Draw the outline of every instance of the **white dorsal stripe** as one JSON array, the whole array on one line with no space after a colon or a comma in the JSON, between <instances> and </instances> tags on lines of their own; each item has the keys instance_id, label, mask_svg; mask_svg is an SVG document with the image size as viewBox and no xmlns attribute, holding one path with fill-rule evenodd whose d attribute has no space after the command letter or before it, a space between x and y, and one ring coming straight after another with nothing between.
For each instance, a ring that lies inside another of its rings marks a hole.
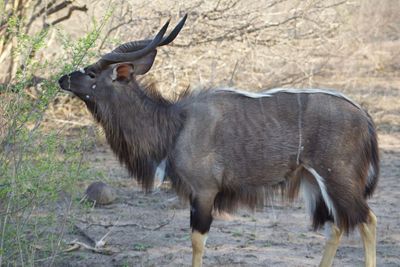
<instances>
[{"instance_id":1,"label":"white dorsal stripe","mask_svg":"<svg viewBox=\"0 0 400 267\"><path fill-rule=\"evenodd\" d=\"M352 104L356 107L362 110L362 107L352 100L343 94L339 92L334 90L318 89L305 89L283 88L276 88L263 91L259 92L249 92L232 88L220 88L216 90L231 92L243 95L247 97L254 98L273 97L275 93L279 93L302 94L325 94L334 96L345 100Z\"/></svg>"},{"instance_id":2,"label":"white dorsal stripe","mask_svg":"<svg viewBox=\"0 0 400 267\"><path fill-rule=\"evenodd\" d=\"M223 91L235 93L246 96L250 98L259 98L268 97L272 97L272 95L268 93L264 92L251 92L240 90L233 88L218 88L217 91Z\"/></svg>"},{"instance_id":3,"label":"white dorsal stripe","mask_svg":"<svg viewBox=\"0 0 400 267\"><path fill-rule=\"evenodd\" d=\"M264 93L268 93L272 95L272 94L281 92L288 93L297 93L314 94L318 93L331 95L336 97L344 99L355 106L360 109L362 109L362 107L352 100L343 94L339 92L334 90L320 89L303 89L283 88L275 88L265 91L262 92Z\"/></svg>"}]
</instances>

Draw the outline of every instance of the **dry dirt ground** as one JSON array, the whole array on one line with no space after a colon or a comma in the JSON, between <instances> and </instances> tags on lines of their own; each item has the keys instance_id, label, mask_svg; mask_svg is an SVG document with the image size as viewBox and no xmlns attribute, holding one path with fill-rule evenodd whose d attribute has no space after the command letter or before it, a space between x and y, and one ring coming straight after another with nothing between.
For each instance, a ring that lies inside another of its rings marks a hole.
<instances>
[{"instance_id":1,"label":"dry dirt ground","mask_svg":"<svg viewBox=\"0 0 400 267\"><path fill-rule=\"evenodd\" d=\"M376 1L370 0L343 1L268 1L282 3L282 9L264 10L265 1L241 1L215 23L202 14L214 14L220 2L214 8L214 1L204 1L202 9L195 7L199 1L120 1L129 5L135 19L109 37L116 38L118 42L152 35L168 16L175 22L183 10L190 10L190 18L173 47L161 49L152 71L162 93L171 88L183 89L197 85L224 85L233 82L234 86L257 90L281 86L332 88L338 89L368 109L378 125L381 157L381 172L380 181L373 197L368 202L378 218L377 241L377 266L400 266L400 73L399 0ZM118 197L112 205L92 207L87 203L72 206L68 230L61 238L67 243L75 240L91 246L105 236L106 245L101 253L81 249L60 253L53 264L58 266L191 266L191 248L188 204L181 203L167 184L154 193L146 195L119 164L106 144L99 142L88 153L86 159L90 167L106 174L105 181L117 189ZM242 210L233 215L217 217L212 225L206 247L204 266L317 266L321 257L325 240L323 231L313 232L301 200L291 204L275 201L254 211ZM363 266L364 252L359 234L355 232L343 238L334 261L334 266ZM92 1L95 8L90 7L90 14L78 13L65 23L64 30L76 40L91 29L83 22L91 22L90 16L101 17L110 2L109 1ZM259 18L254 22L282 22L282 14L292 14L289 10L303 10L305 20L293 20L294 25L280 28L268 27L263 32L251 34L252 24L247 28L249 32L240 36L235 29L250 19ZM84 127L93 124L81 106L65 104L60 114L50 109L50 124L54 129L67 120ZM239 36L220 42L191 45L201 38L221 36L225 30ZM132 13L122 16L126 7L122 5L110 22L131 19ZM72 200L66 195L59 200L60 208L59 216L63 221L65 209ZM43 57L59 51L54 32L48 52L43 52ZM87 185L97 177L91 177L80 185L78 195L82 196ZM328 8L322 13L319 3L328 5L343 2L338 8ZM308 11L311 2L317 2L317 7ZM49 266L45 259L36 266ZM89 1L79 0L83 5Z\"/></svg>"},{"instance_id":2,"label":"dry dirt ground","mask_svg":"<svg viewBox=\"0 0 400 267\"><path fill-rule=\"evenodd\" d=\"M65 234L63 238L66 242L77 240L92 246L106 234L106 253L98 253L84 249L61 253L56 260L56 266L191 266L191 248L188 204L180 202L166 183L156 192L145 195L119 164L106 144L100 142L87 154L87 161L93 163L90 167L106 173L106 181L118 191L118 198L114 204L90 208L84 203L72 210L71 223L74 230ZM377 241L377 266L400 266L400 101L399 38L391 40L380 27L378 33L383 35L379 42L375 40L358 43L347 35L343 37L347 46L342 47L339 39L331 43L332 48L322 41L322 51L336 51L331 55L312 53L303 55L306 61L299 55L297 49L288 48L287 59L294 59L300 65L306 62L306 67L324 65L329 58L329 63L320 75L308 77L306 81L289 85L297 87L307 87L336 88L367 108L378 125L381 157L381 172L380 181L373 197L368 202L378 218ZM204 266L317 266L321 257L325 240L323 231L315 232L311 230L309 218L305 211L303 201L299 200L292 204L275 201L254 211L242 210L231 216L221 216L215 219L211 227L204 258ZM274 87L274 77L279 80L279 75L286 76L289 72L282 67L291 66L290 61L280 60L283 47L279 45L276 55L270 50L247 54L246 49L238 49L238 42L234 44L228 43L218 59L214 59L213 47L207 44L188 53L185 47L171 49L164 56L174 51L178 54L162 61L163 52L159 54L158 68L160 75L156 81L170 82L174 76L174 84L167 86L160 84L159 88L185 88L189 85L204 84L214 62L219 72L215 77L231 77L236 60L229 57L236 55L241 63L244 57L248 65L243 65L234 81L235 87L254 88ZM363 266L364 258L363 246L357 231L342 239L333 266ZM350 23L350 29L357 29L358 23L372 21L371 16L361 16L355 25ZM308 44L306 39L303 47L316 47L314 38ZM187 62L196 62L188 67L187 72L182 72L179 66L187 66ZM192 38L191 33L184 33L185 28L179 38ZM175 76L177 81L188 79L188 84L175 84ZM371 14L375 14L376 2L371 3ZM81 185L81 195L90 181ZM226 84L225 80L215 80L216 84ZM273 54L274 58L262 57ZM375 23L364 23L373 27ZM341 48L345 52L336 54ZM254 61L261 64L252 66ZM181 54L190 56L189 60ZM193 55L199 56L195 61ZM178 59L184 62L173 62ZM397 20L392 25L398 25Z\"/></svg>"},{"instance_id":3,"label":"dry dirt ground","mask_svg":"<svg viewBox=\"0 0 400 267\"><path fill-rule=\"evenodd\" d=\"M65 241L78 240L92 246L105 235L107 253L97 253L83 249L62 253L56 261L56 266L189 266L191 262L191 248L188 205L179 201L173 191L169 189L167 184L157 191L146 195L140 189L128 176L106 145L98 145L89 153L88 158L95 162L95 167L107 171L119 196L116 202L110 205L83 209L75 212L74 231L67 233L64 237ZM231 216L221 216L213 222L207 243L204 261L204 266L318 266L324 243L324 231L314 232L310 229L310 221L305 211L303 201L299 201L291 204L276 201L255 211L242 210ZM378 217L377 242L377 266L400 266L400 152L400 135L396 133L380 135L381 161L381 177L375 196L368 202ZM363 248L359 234L356 231L343 239L336 256L333 266L363 266Z\"/></svg>"}]
</instances>

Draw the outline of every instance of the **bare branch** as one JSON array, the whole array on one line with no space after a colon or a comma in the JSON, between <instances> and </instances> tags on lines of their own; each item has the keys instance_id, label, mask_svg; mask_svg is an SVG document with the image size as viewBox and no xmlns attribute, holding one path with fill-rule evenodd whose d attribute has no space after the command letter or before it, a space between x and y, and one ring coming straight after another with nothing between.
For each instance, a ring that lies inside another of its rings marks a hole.
<instances>
[{"instance_id":1,"label":"bare branch","mask_svg":"<svg viewBox=\"0 0 400 267\"><path fill-rule=\"evenodd\" d=\"M62 22L63 21L68 20L71 16L73 12L77 10L78 11L87 12L88 10L87 6L85 5L81 6L74 6L70 7L67 15L58 19L54 20L53 22L48 25L50 25L54 26L55 25Z\"/></svg>"},{"instance_id":2,"label":"bare branch","mask_svg":"<svg viewBox=\"0 0 400 267\"><path fill-rule=\"evenodd\" d=\"M50 8L55 4L57 0L51 0L46 6L39 10L36 14L32 15L32 16L27 24L27 28L29 29L34 21L39 17L45 13ZM39 4L37 4L36 3L35 8L37 8L36 6ZM67 1L70 2L72 1Z\"/></svg>"},{"instance_id":3,"label":"bare branch","mask_svg":"<svg viewBox=\"0 0 400 267\"><path fill-rule=\"evenodd\" d=\"M341 2L334 3L330 5L322 6L316 6L316 8L321 9L326 9L336 7L344 4L348 2L348 0L343 0L345 1L339 1Z\"/></svg>"},{"instance_id":4,"label":"bare branch","mask_svg":"<svg viewBox=\"0 0 400 267\"><path fill-rule=\"evenodd\" d=\"M50 8L46 11L46 15L48 15L48 16L57 12L63 9L72 4L72 1L70 0L66 1L65 1L55 6Z\"/></svg>"}]
</instances>

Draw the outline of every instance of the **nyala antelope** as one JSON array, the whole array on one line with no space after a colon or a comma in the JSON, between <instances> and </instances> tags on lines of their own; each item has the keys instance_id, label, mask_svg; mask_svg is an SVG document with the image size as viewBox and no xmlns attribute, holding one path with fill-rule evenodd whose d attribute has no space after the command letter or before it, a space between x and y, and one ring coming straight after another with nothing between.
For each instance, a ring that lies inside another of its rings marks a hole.
<instances>
[{"instance_id":1,"label":"nyala antelope","mask_svg":"<svg viewBox=\"0 0 400 267\"><path fill-rule=\"evenodd\" d=\"M164 171L178 195L191 201L190 222L192 230L192 266L201 266L206 240L213 218L213 212L232 212L241 205L253 208L264 201L266 191L279 187L290 200L301 194L311 217L314 229L318 229L327 224L332 225L320 266L331 266L342 235L356 228L360 231L364 246L366 266L376 266L376 218L365 200L373 194L378 181L379 161L376 129L371 118L363 108L339 92L315 89L274 89L258 93L246 92L230 88L217 88L188 93L174 101L167 100L152 88L141 85L136 76L146 74L151 68L157 53L157 48L169 44L178 35L186 20L186 14L168 36L164 36L169 23L165 24L153 39L128 42L101 57L96 63L61 77L59 83L62 89L71 92L83 101L96 120L104 129L108 143L121 162L147 191L152 189L157 165L165 166Z\"/></svg>"}]
</instances>

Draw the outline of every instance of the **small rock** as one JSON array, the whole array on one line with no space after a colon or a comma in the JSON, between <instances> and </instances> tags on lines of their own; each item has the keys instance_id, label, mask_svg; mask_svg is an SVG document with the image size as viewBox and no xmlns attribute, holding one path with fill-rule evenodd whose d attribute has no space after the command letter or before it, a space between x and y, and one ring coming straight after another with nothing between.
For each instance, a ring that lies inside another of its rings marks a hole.
<instances>
[{"instance_id":1,"label":"small rock","mask_svg":"<svg viewBox=\"0 0 400 267\"><path fill-rule=\"evenodd\" d=\"M86 190L86 195L89 200L93 201L97 204L105 205L110 204L116 199L116 195L115 191L112 187L108 185L103 182L94 182L90 184Z\"/></svg>"}]
</instances>

